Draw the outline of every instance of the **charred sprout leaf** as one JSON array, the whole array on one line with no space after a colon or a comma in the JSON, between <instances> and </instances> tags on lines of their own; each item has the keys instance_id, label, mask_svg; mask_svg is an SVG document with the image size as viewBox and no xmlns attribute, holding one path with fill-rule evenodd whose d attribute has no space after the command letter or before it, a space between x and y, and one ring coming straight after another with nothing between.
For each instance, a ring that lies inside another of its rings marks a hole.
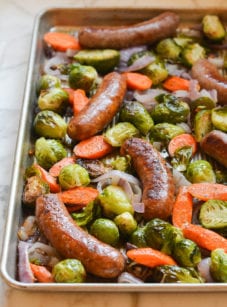
<instances>
[{"instance_id":1,"label":"charred sprout leaf","mask_svg":"<svg viewBox=\"0 0 227 307\"><path fill-rule=\"evenodd\" d=\"M110 128L104 133L104 137L106 141L107 142L114 147L119 147L123 144L126 139L137 136L139 135L139 131L135 126L128 122L121 122L119 123L118 123L114 126Z\"/></svg>"},{"instance_id":2,"label":"charred sprout leaf","mask_svg":"<svg viewBox=\"0 0 227 307\"><path fill-rule=\"evenodd\" d=\"M154 125L153 121L149 113L142 104L136 101L127 101L123 106L120 112L120 120L123 122L129 122L133 124L140 132L142 135L146 135Z\"/></svg>"},{"instance_id":3,"label":"charred sprout leaf","mask_svg":"<svg viewBox=\"0 0 227 307\"><path fill-rule=\"evenodd\" d=\"M211 41L215 42L219 42L223 40L225 38L226 34L225 28L224 27L218 16L214 15L205 15L202 20L203 32L206 37Z\"/></svg>"},{"instance_id":4,"label":"charred sprout leaf","mask_svg":"<svg viewBox=\"0 0 227 307\"><path fill-rule=\"evenodd\" d=\"M169 255L171 255L174 244L179 240L181 240L183 237L181 230L176 227L173 226L169 223L163 220L156 218L151 220L146 224L144 231L144 234L147 245L155 249L160 250L165 253Z\"/></svg>"},{"instance_id":5,"label":"charred sprout leaf","mask_svg":"<svg viewBox=\"0 0 227 307\"><path fill-rule=\"evenodd\" d=\"M82 50L77 53L74 57L74 60L80 63L81 64L93 66L99 73L104 74L109 72L113 70L115 66L117 66L119 62L120 56L120 55L119 51L112 49L94 49L90 50L86 49L87 50Z\"/></svg>"},{"instance_id":6,"label":"charred sprout leaf","mask_svg":"<svg viewBox=\"0 0 227 307\"><path fill-rule=\"evenodd\" d=\"M49 89L41 92L39 97L38 100L38 105L41 110L50 110L58 113L62 111L65 107L68 101L68 93L62 89L60 88L51 88Z\"/></svg>"},{"instance_id":7,"label":"charred sprout leaf","mask_svg":"<svg viewBox=\"0 0 227 307\"><path fill-rule=\"evenodd\" d=\"M100 217L101 213L100 208L95 202L92 202L87 205L87 206L83 208L81 212L76 212L71 214L72 218L74 219L78 226L84 227L89 225L93 220Z\"/></svg>"},{"instance_id":8,"label":"charred sprout leaf","mask_svg":"<svg viewBox=\"0 0 227 307\"><path fill-rule=\"evenodd\" d=\"M35 145L35 156L37 160L38 164L47 170L54 164L67 156L67 153L64 147L60 141L53 139L45 139L44 137L40 137L42 138L37 139Z\"/></svg>"},{"instance_id":9,"label":"charred sprout leaf","mask_svg":"<svg viewBox=\"0 0 227 307\"><path fill-rule=\"evenodd\" d=\"M220 108L216 108L211 111L211 120L214 127L225 132L227 132L227 106L224 106Z\"/></svg>"},{"instance_id":10,"label":"charred sprout leaf","mask_svg":"<svg viewBox=\"0 0 227 307\"><path fill-rule=\"evenodd\" d=\"M121 187L112 185L110 185L106 187L98 197L99 200L102 208L103 208L104 212L105 215L109 217L116 216L122 213L127 212L128 212L132 214L134 213L133 207L124 191Z\"/></svg>"},{"instance_id":11,"label":"charred sprout leaf","mask_svg":"<svg viewBox=\"0 0 227 307\"><path fill-rule=\"evenodd\" d=\"M223 249L216 249L211 252L211 260L210 271L213 278L218 282L227 282L227 255L224 251Z\"/></svg>"},{"instance_id":12,"label":"charred sprout leaf","mask_svg":"<svg viewBox=\"0 0 227 307\"><path fill-rule=\"evenodd\" d=\"M119 232L119 230L117 226L112 220L105 218L98 218L100 219L96 219L90 228L90 233L98 239L103 242L109 244L113 246L115 246L118 244L120 235Z\"/></svg>"},{"instance_id":13,"label":"charred sprout leaf","mask_svg":"<svg viewBox=\"0 0 227 307\"><path fill-rule=\"evenodd\" d=\"M181 49L175 42L172 38L167 38L162 40L161 40L158 44L156 48L157 53L163 58L173 60L178 60L179 56L181 52Z\"/></svg>"},{"instance_id":14,"label":"charred sprout leaf","mask_svg":"<svg viewBox=\"0 0 227 307\"><path fill-rule=\"evenodd\" d=\"M63 118L58 114L52 111L47 110L43 111L42 111L37 114L34 120L34 129L37 135L49 138L55 138L59 139L63 138L66 134L67 125Z\"/></svg>"},{"instance_id":15,"label":"charred sprout leaf","mask_svg":"<svg viewBox=\"0 0 227 307\"><path fill-rule=\"evenodd\" d=\"M205 58L206 54L206 51L204 47L203 47L198 43L188 44L185 48L184 47L181 54L182 62L187 66L191 67L197 60Z\"/></svg>"},{"instance_id":16,"label":"charred sprout leaf","mask_svg":"<svg viewBox=\"0 0 227 307\"><path fill-rule=\"evenodd\" d=\"M28 178L24 188L22 199L23 203L28 206L35 206L36 199L40 196L46 194L50 192L49 185L40 178L41 177L36 176L32 176Z\"/></svg>"},{"instance_id":17,"label":"charred sprout leaf","mask_svg":"<svg viewBox=\"0 0 227 307\"><path fill-rule=\"evenodd\" d=\"M137 223L135 219L131 213L127 212L123 212L123 213L115 217L114 221L116 225L117 225L119 229L121 234L124 236L128 236L134 232L137 227Z\"/></svg>"},{"instance_id":18,"label":"charred sprout leaf","mask_svg":"<svg viewBox=\"0 0 227 307\"><path fill-rule=\"evenodd\" d=\"M129 240L132 244L137 246L138 247L147 247L147 244L145 238L145 226L143 227L137 227L137 228L131 235Z\"/></svg>"},{"instance_id":19,"label":"charred sprout leaf","mask_svg":"<svg viewBox=\"0 0 227 307\"><path fill-rule=\"evenodd\" d=\"M192 147L190 146L185 146L175 151L174 156L171 161L171 166L172 164L173 168L181 172L185 171L187 169L188 165L189 164L192 157Z\"/></svg>"},{"instance_id":20,"label":"charred sprout leaf","mask_svg":"<svg viewBox=\"0 0 227 307\"><path fill-rule=\"evenodd\" d=\"M216 182L215 174L211 165L208 161L204 160L198 160L191 162L189 166L187 168L186 176L189 181L193 183L209 182L214 183Z\"/></svg>"},{"instance_id":21,"label":"charred sprout leaf","mask_svg":"<svg viewBox=\"0 0 227 307\"><path fill-rule=\"evenodd\" d=\"M155 268L153 274L153 278L155 282L166 283L202 283L204 282L201 276L197 273L195 269L191 268L185 268L177 266L165 265L163 266L159 266Z\"/></svg>"},{"instance_id":22,"label":"charred sprout leaf","mask_svg":"<svg viewBox=\"0 0 227 307\"><path fill-rule=\"evenodd\" d=\"M211 110L201 110L196 113L194 121L194 131L197 142L200 142L205 135L210 132L213 128L213 126L211 120Z\"/></svg>"},{"instance_id":23,"label":"charred sprout leaf","mask_svg":"<svg viewBox=\"0 0 227 307\"><path fill-rule=\"evenodd\" d=\"M38 82L37 87L37 92L39 95L41 91L43 91L47 90L51 88L59 88L61 87L61 83L60 78L59 80L56 76L48 75L47 74L42 76L41 76Z\"/></svg>"},{"instance_id":24,"label":"charred sprout leaf","mask_svg":"<svg viewBox=\"0 0 227 307\"><path fill-rule=\"evenodd\" d=\"M172 255L179 265L185 267L196 267L197 265L201 260L201 253L199 248L193 241L186 239L181 239L174 244Z\"/></svg>"},{"instance_id":25,"label":"charred sprout leaf","mask_svg":"<svg viewBox=\"0 0 227 307\"><path fill-rule=\"evenodd\" d=\"M74 63L74 68L70 71L69 76L69 84L71 88L76 89L83 89L87 94L91 90L95 83L97 78L98 77L97 72L94 67L91 66L81 65L80 64L76 65Z\"/></svg>"},{"instance_id":26,"label":"charred sprout leaf","mask_svg":"<svg viewBox=\"0 0 227 307\"><path fill-rule=\"evenodd\" d=\"M59 176L59 182L61 187L66 190L78 186L87 186L90 182L89 174L88 174L87 170L78 164L69 164L71 165L64 166L61 170Z\"/></svg>"},{"instance_id":27,"label":"charred sprout leaf","mask_svg":"<svg viewBox=\"0 0 227 307\"><path fill-rule=\"evenodd\" d=\"M216 104L211 98L204 96L202 97L200 97L195 100L191 101L190 106L192 113L195 112L197 112L201 110L210 110L214 108L215 108Z\"/></svg>"},{"instance_id":28,"label":"charred sprout leaf","mask_svg":"<svg viewBox=\"0 0 227 307\"><path fill-rule=\"evenodd\" d=\"M205 228L218 229L227 229L227 201L215 200L209 200L202 204L200 211L199 218L201 223Z\"/></svg>"},{"instance_id":29,"label":"charred sprout leaf","mask_svg":"<svg viewBox=\"0 0 227 307\"><path fill-rule=\"evenodd\" d=\"M85 269L83 265L79 260L75 259L66 259L59 262L54 266L52 271L54 278L57 283L81 283L85 282L86 278L86 273Z\"/></svg>"},{"instance_id":30,"label":"charred sprout leaf","mask_svg":"<svg viewBox=\"0 0 227 307\"><path fill-rule=\"evenodd\" d=\"M161 123L157 124L151 129L150 133L150 137L151 141L160 141L164 143L168 143L171 139L178 135L185 133L185 130L179 126L172 124L165 122L167 123Z\"/></svg>"},{"instance_id":31,"label":"charred sprout leaf","mask_svg":"<svg viewBox=\"0 0 227 307\"><path fill-rule=\"evenodd\" d=\"M87 159L79 159L79 158L76 160L77 164L78 164L87 170L88 173L91 178L95 178L104 174L108 169L101 160L93 159L95 160Z\"/></svg>"}]
</instances>

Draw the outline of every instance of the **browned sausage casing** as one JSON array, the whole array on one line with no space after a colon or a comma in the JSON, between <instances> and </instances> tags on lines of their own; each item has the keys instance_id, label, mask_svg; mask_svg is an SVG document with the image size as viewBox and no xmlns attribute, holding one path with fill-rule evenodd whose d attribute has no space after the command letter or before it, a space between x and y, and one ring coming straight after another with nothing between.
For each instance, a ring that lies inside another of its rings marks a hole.
<instances>
[{"instance_id":1,"label":"browned sausage casing","mask_svg":"<svg viewBox=\"0 0 227 307\"><path fill-rule=\"evenodd\" d=\"M106 75L103 80L95 95L91 98L89 104L76 116L71 119L68 125L67 132L69 136L73 139L78 140L82 140L90 137L96 134L104 129L111 121L115 115L118 111L122 103L126 90L126 80L124 76L116 72L113 72Z\"/></svg>"},{"instance_id":2,"label":"browned sausage casing","mask_svg":"<svg viewBox=\"0 0 227 307\"><path fill-rule=\"evenodd\" d=\"M227 134L221 131L217 130L214 130L210 132L202 139L200 146L205 153L213 158L221 164L227 167Z\"/></svg>"},{"instance_id":3,"label":"browned sausage casing","mask_svg":"<svg viewBox=\"0 0 227 307\"><path fill-rule=\"evenodd\" d=\"M57 194L47 194L38 198L36 204L36 215L39 227L53 246L60 254L66 258L75 258L81 261L87 271L97 276L105 278L116 278L123 270L125 265L123 255L116 249L98 240L86 232L78 226L76 224L69 214L64 204L62 203Z\"/></svg>"},{"instance_id":4,"label":"browned sausage casing","mask_svg":"<svg viewBox=\"0 0 227 307\"><path fill-rule=\"evenodd\" d=\"M198 81L202 88L209 90L215 89L217 91L218 101L220 104L225 105L227 104L227 79L222 76L219 72L215 65L211 63L207 60L205 59L201 59L194 64L192 68L192 77L198 80Z\"/></svg>"},{"instance_id":5,"label":"browned sausage casing","mask_svg":"<svg viewBox=\"0 0 227 307\"><path fill-rule=\"evenodd\" d=\"M121 148L121 154L128 154L131 156L133 165L142 183L143 191L142 200L145 206L144 218L147 220L155 218L167 219L171 215L174 201L174 191L175 189L172 175L166 163L157 150L148 142L138 138L132 138L125 141Z\"/></svg>"},{"instance_id":6,"label":"browned sausage casing","mask_svg":"<svg viewBox=\"0 0 227 307\"><path fill-rule=\"evenodd\" d=\"M144 22L129 26L105 27L85 27L80 29L78 37L80 43L82 47L87 48L107 48L120 49L135 46L147 44L152 44L164 38L169 37L174 35L177 27L179 23L179 17L175 13L169 12L165 12L154 18Z\"/></svg>"}]
</instances>

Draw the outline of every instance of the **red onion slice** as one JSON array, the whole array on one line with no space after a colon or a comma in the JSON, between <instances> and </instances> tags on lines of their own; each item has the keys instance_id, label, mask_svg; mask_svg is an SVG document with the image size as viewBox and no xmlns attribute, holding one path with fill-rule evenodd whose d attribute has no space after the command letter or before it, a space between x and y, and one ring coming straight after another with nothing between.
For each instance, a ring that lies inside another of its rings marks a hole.
<instances>
[{"instance_id":1,"label":"red onion slice","mask_svg":"<svg viewBox=\"0 0 227 307\"><path fill-rule=\"evenodd\" d=\"M47 60L46 61L44 64L44 73L50 75L57 76L55 77L63 76L59 70L58 67L58 65L62 64L66 64L70 63L70 61L66 54L66 53L61 52L57 52L54 57L51 58Z\"/></svg>"},{"instance_id":2,"label":"red onion slice","mask_svg":"<svg viewBox=\"0 0 227 307\"><path fill-rule=\"evenodd\" d=\"M34 283L35 279L30 267L29 256L28 251L31 244L27 243L28 242L19 241L18 246L18 269L19 281L27 283Z\"/></svg>"},{"instance_id":3,"label":"red onion slice","mask_svg":"<svg viewBox=\"0 0 227 307\"><path fill-rule=\"evenodd\" d=\"M125 72L131 72L140 70L147 66L151 63L155 61L155 56L144 55L136 60L133 64L124 68L120 69L120 71Z\"/></svg>"},{"instance_id":4,"label":"red onion slice","mask_svg":"<svg viewBox=\"0 0 227 307\"><path fill-rule=\"evenodd\" d=\"M198 270L200 274L202 277L203 278L204 278L206 282L214 282L214 281L210 273L210 270L211 258L209 257L202 259L198 265Z\"/></svg>"},{"instance_id":5,"label":"red onion slice","mask_svg":"<svg viewBox=\"0 0 227 307\"><path fill-rule=\"evenodd\" d=\"M132 283L140 284L145 283L142 280L127 272L124 272L118 277L118 281L116 282L121 283L125 283L134 284Z\"/></svg>"},{"instance_id":6,"label":"red onion slice","mask_svg":"<svg viewBox=\"0 0 227 307\"><path fill-rule=\"evenodd\" d=\"M115 182L118 182L120 178L124 179L130 183L131 183L135 184L140 185L140 181L137 178L130 174L117 170L111 170L100 176L94 179L92 179L92 182L98 182L107 179L111 179Z\"/></svg>"},{"instance_id":7,"label":"red onion slice","mask_svg":"<svg viewBox=\"0 0 227 307\"><path fill-rule=\"evenodd\" d=\"M157 104L157 102L154 98L161 94L167 94L168 92L164 90L160 89L149 89L145 91L135 91L134 94L134 98L141 103L142 103L145 108L149 111L151 111L153 107Z\"/></svg>"}]
</instances>

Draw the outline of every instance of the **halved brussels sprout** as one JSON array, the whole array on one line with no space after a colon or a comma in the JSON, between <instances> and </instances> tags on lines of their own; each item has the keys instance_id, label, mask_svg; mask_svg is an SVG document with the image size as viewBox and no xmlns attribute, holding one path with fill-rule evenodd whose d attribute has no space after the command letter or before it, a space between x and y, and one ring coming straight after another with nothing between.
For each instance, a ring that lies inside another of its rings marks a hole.
<instances>
[{"instance_id":1,"label":"halved brussels sprout","mask_svg":"<svg viewBox=\"0 0 227 307\"><path fill-rule=\"evenodd\" d=\"M90 182L89 174L88 174L87 170L78 164L69 164L71 165L64 166L61 170L59 176L59 182L61 187L66 190L78 186L87 186Z\"/></svg>"},{"instance_id":2,"label":"halved brussels sprout","mask_svg":"<svg viewBox=\"0 0 227 307\"><path fill-rule=\"evenodd\" d=\"M92 222L95 219L99 218L101 215L101 209L99 205L95 202L91 202L79 212L75 212L71 214L72 218L74 219L78 226L86 226Z\"/></svg>"},{"instance_id":3,"label":"halved brussels sprout","mask_svg":"<svg viewBox=\"0 0 227 307\"><path fill-rule=\"evenodd\" d=\"M178 60L181 50L181 49L175 42L172 38L167 38L162 40L158 43L158 44L156 48L157 53L163 58L168 59L174 60Z\"/></svg>"},{"instance_id":4,"label":"halved brussels sprout","mask_svg":"<svg viewBox=\"0 0 227 307\"><path fill-rule=\"evenodd\" d=\"M220 108L216 108L211 111L211 120L215 128L216 128L225 132L227 132L227 106L224 106Z\"/></svg>"},{"instance_id":5,"label":"halved brussels sprout","mask_svg":"<svg viewBox=\"0 0 227 307\"><path fill-rule=\"evenodd\" d=\"M168 70L166 69L164 61L158 60L156 60L156 61L150 64L141 70L142 73L146 75L152 80L152 84L155 85L157 85L164 81L168 76Z\"/></svg>"},{"instance_id":6,"label":"halved brussels sprout","mask_svg":"<svg viewBox=\"0 0 227 307\"><path fill-rule=\"evenodd\" d=\"M110 128L104 133L104 137L106 141L107 142L114 147L119 147L123 144L126 139L137 136L139 135L139 131L135 126L128 122L119 122L114 126Z\"/></svg>"},{"instance_id":7,"label":"halved brussels sprout","mask_svg":"<svg viewBox=\"0 0 227 307\"><path fill-rule=\"evenodd\" d=\"M53 139L46 139L44 137L38 138L35 143L35 157L39 165L46 169L47 170L57 162L66 157L67 155L66 149L64 147L60 141Z\"/></svg>"},{"instance_id":8,"label":"halved brussels sprout","mask_svg":"<svg viewBox=\"0 0 227 307\"><path fill-rule=\"evenodd\" d=\"M127 172L131 167L131 157L128 155L122 156L117 153L113 153L106 156L101 160L105 166L105 167L110 168L117 170L124 171L122 172Z\"/></svg>"},{"instance_id":9,"label":"halved brussels sprout","mask_svg":"<svg viewBox=\"0 0 227 307\"><path fill-rule=\"evenodd\" d=\"M211 120L211 110L201 110L196 113L194 121L194 131L197 142L200 142L205 135L210 132L213 128L213 126Z\"/></svg>"},{"instance_id":10,"label":"halved brussels sprout","mask_svg":"<svg viewBox=\"0 0 227 307\"><path fill-rule=\"evenodd\" d=\"M51 88L59 88L61 87L61 83L60 79L55 76L50 75L46 74L42 76L41 76L38 82L37 87L37 92L39 95L41 91L50 89Z\"/></svg>"},{"instance_id":11,"label":"halved brussels sprout","mask_svg":"<svg viewBox=\"0 0 227 307\"><path fill-rule=\"evenodd\" d=\"M175 259L180 266L187 267L196 267L201 260L201 254L200 249L197 245L197 244L192 241L188 239L182 239L175 242L172 253L173 258Z\"/></svg>"},{"instance_id":12,"label":"halved brussels sprout","mask_svg":"<svg viewBox=\"0 0 227 307\"><path fill-rule=\"evenodd\" d=\"M53 268L52 272L54 279L57 283L81 283L85 282L86 278L86 273L85 269L83 265L80 260L74 259L66 259L57 263Z\"/></svg>"},{"instance_id":13,"label":"halved brussels sprout","mask_svg":"<svg viewBox=\"0 0 227 307\"><path fill-rule=\"evenodd\" d=\"M127 236L131 234L137 227L137 223L135 219L131 213L127 212L123 212L123 213L115 217L114 221L118 227L120 231L120 232L123 236Z\"/></svg>"},{"instance_id":14,"label":"halved brussels sprout","mask_svg":"<svg viewBox=\"0 0 227 307\"><path fill-rule=\"evenodd\" d=\"M147 244L145 238L145 233L144 235L145 230L145 226L141 227L139 225L136 229L131 235L129 240L132 244L137 246L138 247L147 247Z\"/></svg>"},{"instance_id":15,"label":"halved brussels sprout","mask_svg":"<svg viewBox=\"0 0 227 307\"><path fill-rule=\"evenodd\" d=\"M50 110L58 113L62 111L65 107L68 101L69 97L67 92L60 88L51 88L49 89L41 92L39 97L38 100L38 105L41 111L42 110Z\"/></svg>"},{"instance_id":16,"label":"halved brussels sprout","mask_svg":"<svg viewBox=\"0 0 227 307\"><path fill-rule=\"evenodd\" d=\"M100 219L96 219L90 228L90 233L101 241L104 242L113 246L115 246L118 244L120 235L119 232L117 225L111 220L106 218L98 218Z\"/></svg>"},{"instance_id":17,"label":"halved brussels sprout","mask_svg":"<svg viewBox=\"0 0 227 307\"><path fill-rule=\"evenodd\" d=\"M154 125L150 132L150 139L156 141L160 141L166 143L167 143L173 138L178 135L185 133L185 131L182 127L172 124L165 122L167 123L161 123Z\"/></svg>"},{"instance_id":18,"label":"halved brussels sprout","mask_svg":"<svg viewBox=\"0 0 227 307\"><path fill-rule=\"evenodd\" d=\"M225 38L226 34L225 28L217 15L205 15L202 20L203 32L206 37L210 40L214 42L218 42L223 40Z\"/></svg>"},{"instance_id":19,"label":"halved brussels sprout","mask_svg":"<svg viewBox=\"0 0 227 307\"><path fill-rule=\"evenodd\" d=\"M35 118L34 121L33 126L34 124L34 129L37 135L49 138L55 138L59 139L63 138L66 134L67 125L63 118L58 114L52 111L46 110L38 113Z\"/></svg>"},{"instance_id":20,"label":"halved brussels sprout","mask_svg":"<svg viewBox=\"0 0 227 307\"><path fill-rule=\"evenodd\" d=\"M223 249L219 248L220 249L216 249L211 252L211 260L210 271L212 276L217 282L221 282L226 283L227 281L227 255Z\"/></svg>"},{"instance_id":21,"label":"halved brussels sprout","mask_svg":"<svg viewBox=\"0 0 227 307\"><path fill-rule=\"evenodd\" d=\"M186 176L189 181L193 183L209 182L214 183L216 182L216 179L215 174L211 165L208 161L204 160L198 160L191 162L187 168Z\"/></svg>"},{"instance_id":22,"label":"halved brussels sprout","mask_svg":"<svg viewBox=\"0 0 227 307\"><path fill-rule=\"evenodd\" d=\"M222 229L227 228L227 201L215 200L209 200L202 204L199 215L199 219L201 223L205 228L216 229Z\"/></svg>"},{"instance_id":23,"label":"halved brussels sprout","mask_svg":"<svg viewBox=\"0 0 227 307\"><path fill-rule=\"evenodd\" d=\"M198 43L191 43L193 44L185 45L187 46L183 49L181 54L182 62L186 65L190 67L194 64L197 60L205 58L206 54L206 51L204 47L203 47Z\"/></svg>"}]
</instances>

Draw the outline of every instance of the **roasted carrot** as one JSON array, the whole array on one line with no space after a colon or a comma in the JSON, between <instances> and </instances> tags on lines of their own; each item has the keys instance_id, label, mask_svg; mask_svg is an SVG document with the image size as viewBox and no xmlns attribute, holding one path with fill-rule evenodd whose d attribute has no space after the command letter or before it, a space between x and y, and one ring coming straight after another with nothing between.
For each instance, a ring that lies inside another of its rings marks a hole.
<instances>
[{"instance_id":1,"label":"roasted carrot","mask_svg":"<svg viewBox=\"0 0 227 307\"><path fill-rule=\"evenodd\" d=\"M38 265L36 265L32 263L30 263L30 266L33 273L36 279L40 282L45 283L49 283L54 282L54 279L52 275L48 269L44 266Z\"/></svg>"},{"instance_id":2,"label":"roasted carrot","mask_svg":"<svg viewBox=\"0 0 227 307\"><path fill-rule=\"evenodd\" d=\"M44 34L44 41L49 45L56 50L65 52L67 49L80 50L81 48L79 42L75 37L71 35L66 33L56 32L48 32Z\"/></svg>"},{"instance_id":3,"label":"roasted carrot","mask_svg":"<svg viewBox=\"0 0 227 307\"><path fill-rule=\"evenodd\" d=\"M60 186L57 182L56 178L54 177L48 172L39 165L37 164L33 165L40 171L41 177L49 186L50 188L50 192L54 193L58 193L60 190Z\"/></svg>"},{"instance_id":4,"label":"roasted carrot","mask_svg":"<svg viewBox=\"0 0 227 307\"><path fill-rule=\"evenodd\" d=\"M94 188L90 187L75 187L77 188L73 188L66 191L61 192L58 194L60 198L65 204L72 205L78 205L79 207L84 206L85 206L92 201L94 201L99 194L98 190Z\"/></svg>"},{"instance_id":5,"label":"roasted carrot","mask_svg":"<svg viewBox=\"0 0 227 307\"><path fill-rule=\"evenodd\" d=\"M227 201L227 186L222 184L212 183L195 183L188 186L188 192L194 197L200 200L206 201L210 199L213 199Z\"/></svg>"},{"instance_id":6,"label":"roasted carrot","mask_svg":"<svg viewBox=\"0 0 227 307\"><path fill-rule=\"evenodd\" d=\"M152 80L148 77L147 76L140 73L131 72L127 72L123 74L127 77L126 78L127 87L134 90L141 90L141 91L149 89L152 85Z\"/></svg>"},{"instance_id":7,"label":"roasted carrot","mask_svg":"<svg viewBox=\"0 0 227 307\"><path fill-rule=\"evenodd\" d=\"M176 200L173 207L172 217L172 221L173 225L180 228L184 227L185 224L191 223L192 219L193 203L192 197L188 191L187 187L183 186L184 187L180 187Z\"/></svg>"},{"instance_id":8,"label":"roasted carrot","mask_svg":"<svg viewBox=\"0 0 227 307\"><path fill-rule=\"evenodd\" d=\"M211 230L203 228L203 227L199 225L189 224L185 224L183 230L183 235L187 238L193 241L199 245L201 247L211 251L218 248L224 249L226 253L227 251L227 239L226 239L220 235Z\"/></svg>"},{"instance_id":9,"label":"roasted carrot","mask_svg":"<svg viewBox=\"0 0 227 307\"><path fill-rule=\"evenodd\" d=\"M173 157L175 152L181 148L187 146L193 147L192 148L192 154L196 153L197 145L195 138L190 134L185 133L183 134L178 135L171 139L168 145L168 151L171 157Z\"/></svg>"},{"instance_id":10,"label":"roasted carrot","mask_svg":"<svg viewBox=\"0 0 227 307\"><path fill-rule=\"evenodd\" d=\"M69 102L72 106L73 105L74 97L74 91L76 91L71 88L63 88L63 90L67 92L69 96Z\"/></svg>"},{"instance_id":11,"label":"roasted carrot","mask_svg":"<svg viewBox=\"0 0 227 307\"><path fill-rule=\"evenodd\" d=\"M73 151L76 156L77 157L91 159L96 159L100 158L104 156L112 151L112 146L105 141L103 135L98 135L89 138L80 142L74 147Z\"/></svg>"},{"instance_id":12,"label":"roasted carrot","mask_svg":"<svg viewBox=\"0 0 227 307\"><path fill-rule=\"evenodd\" d=\"M167 90L171 91L171 92L179 90L184 90L188 91L189 89L189 80L181 78L182 77L175 76L171 76L173 77L170 77L166 80L163 83L163 87Z\"/></svg>"},{"instance_id":13,"label":"roasted carrot","mask_svg":"<svg viewBox=\"0 0 227 307\"><path fill-rule=\"evenodd\" d=\"M128 250L127 253L128 258L138 263L152 268L156 266L163 265L176 265L176 262L169 256L157 250L153 249L149 247L144 247L146 248L139 248Z\"/></svg>"},{"instance_id":14,"label":"roasted carrot","mask_svg":"<svg viewBox=\"0 0 227 307\"><path fill-rule=\"evenodd\" d=\"M72 164L74 164L76 159L75 158L74 156L70 156L72 157L68 157L64 158L53 165L49 170L49 174L54 177L58 177L62 168L67 165Z\"/></svg>"},{"instance_id":15,"label":"roasted carrot","mask_svg":"<svg viewBox=\"0 0 227 307\"><path fill-rule=\"evenodd\" d=\"M86 95L85 91L81 89L78 89L74 91L73 96L73 111L75 117L88 103L89 101L89 99Z\"/></svg>"}]
</instances>

